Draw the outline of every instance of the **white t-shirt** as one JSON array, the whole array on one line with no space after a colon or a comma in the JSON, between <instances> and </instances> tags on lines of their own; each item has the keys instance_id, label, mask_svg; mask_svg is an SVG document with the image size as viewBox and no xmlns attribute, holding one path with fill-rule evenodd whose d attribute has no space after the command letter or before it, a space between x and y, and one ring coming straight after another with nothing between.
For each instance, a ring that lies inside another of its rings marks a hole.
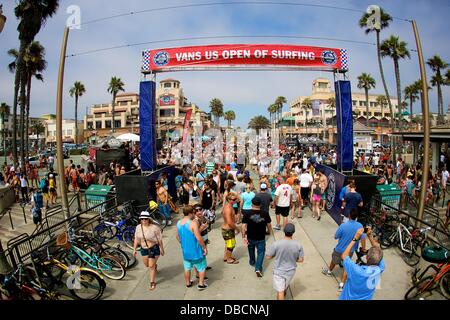
<instances>
[{"instance_id":1,"label":"white t-shirt","mask_svg":"<svg viewBox=\"0 0 450 320\"><path fill-rule=\"evenodd\" d=\"M442 155L440 157L440 162L444 163L445 161L445 157L446 156Z\"/></svg>"},{"instance_id":2,"label":"white t-shirt","mask_svg":"<svg viewBox=\"0 0 450 320\"><path fill-rule=\"evenodd\" d=\"M450 176L449 172L446 170L442 172L442 185L445 186Z\"/></svg>"},{"instance_id":3,"label":"white t-shirt","mask_svg":"<svg viewBox=\"0 0 450 320\"><path fill-rule=\"evenodd\" d=\"M303 169L307 169L308 161L308 160L305 156L303 159Z\"/></svg>"},{"instance_id":4,"label":"white t-shirt","mask_svg":"<svg viewBox=\"0 0 450 320\"><path fill-rule=\"evenodd\" d=\"M277 188L275 192L275 196L278 196L278 203L276 203L277 206L282 207L289 207L290 205L291 198L292 192L292 187L288 184L283 183L285 184L282 184Z\"/></svg>"},{"instance_id":5,"label":"white t-shirt","mask_svg":"<svg viewBox=\"0 0 450 320\"><path fill-rule=\"evenodd\" d=\"M376 166L380 165L379 164L379 157L377 156L375 156L371 159L373 160L373 164Z\"/></svg>"},{"instance_id":6,"label":"white t-shirt","mask_svg":"<svg viewBox=\"0 0 450 320\"><path fill-rule=\"evenodd\" d=\"M303 188L309 188L310 186L313 181L313 179L310 173L302 173L300 177L300 186Z\"/></svg>"}]
</instances>

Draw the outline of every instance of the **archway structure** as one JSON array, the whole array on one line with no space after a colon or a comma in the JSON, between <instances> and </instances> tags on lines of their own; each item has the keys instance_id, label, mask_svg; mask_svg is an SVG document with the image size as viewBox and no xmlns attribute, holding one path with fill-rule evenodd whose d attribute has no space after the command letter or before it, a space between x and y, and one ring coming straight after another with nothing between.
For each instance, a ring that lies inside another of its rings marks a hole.
<instances>
[{"instance_id":1,"label":"archway structure","mask_svg":"<svg viewBox=\"0 0 450 320\"><path fill-rule=\"evenodd\" d=\"M152 171L156 169L156 132L155 128L156 118L156 74L163 72L186 71L241 71L270 70L279 71L294 70L298 71L305 70L325 71L344 74L348 71L348 58L346 49L280 44L226 44L222 45L193 46L146 50L142 51L142 61L141 72L145 75L151 75L152 79L148 81L142 81L140 85L140 121L141 143L141 167L143 171ZM346 80L336 80L335 85L338 140L338 170L343 171L351 171L353 158L353 138L352 109L350 81Z\"/></svg>"}]
</instances>

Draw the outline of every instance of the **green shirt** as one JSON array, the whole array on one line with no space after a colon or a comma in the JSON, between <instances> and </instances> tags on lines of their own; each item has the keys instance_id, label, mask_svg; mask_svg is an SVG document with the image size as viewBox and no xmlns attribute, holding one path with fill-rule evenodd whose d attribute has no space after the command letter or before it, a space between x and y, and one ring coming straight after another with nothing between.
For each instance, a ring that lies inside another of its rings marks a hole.
<instances>
[{"instance_id":1,"label":"green shirt","mask_svg":"<svg viewBox=\"0 0 450 320\"><path fill-rule=\"evenodd\" d=\"M214 169L215 165L215 163L213 162L207 162L205 166L206 166L207 175L211 175Z\"/></svg>"}]
</instances>

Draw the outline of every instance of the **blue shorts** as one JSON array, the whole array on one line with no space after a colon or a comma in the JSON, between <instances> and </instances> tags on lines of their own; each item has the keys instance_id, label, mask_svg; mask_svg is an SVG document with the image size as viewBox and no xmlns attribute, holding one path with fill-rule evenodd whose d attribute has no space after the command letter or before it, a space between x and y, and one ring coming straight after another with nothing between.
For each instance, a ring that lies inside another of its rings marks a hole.
<instances>
[{"instance_id":1,"label":"blue shorts","mask_svg":"<svg viewBox=\"0 0 450 320\"><path fill-rule=\"evenodd\" d=\"M206 270L207 264L206 257L201 258L203 259L195 260L183 260L183 263L185 271L190 271L194 267L196 268L198 272L202 272Z\"/></svg>"},{"instance_id":2,"label":"blue shorts","mask_svg":"<svg viewBox=\"0 0 450 320\"><path fill-rule=\"evenodd\" d=\"M142 257L143 256L148 256L148 258L153 259L160 256L160 248L158 244L157 244L150 248L142 248L140 249Z\"/></svg>"}]
</instances>

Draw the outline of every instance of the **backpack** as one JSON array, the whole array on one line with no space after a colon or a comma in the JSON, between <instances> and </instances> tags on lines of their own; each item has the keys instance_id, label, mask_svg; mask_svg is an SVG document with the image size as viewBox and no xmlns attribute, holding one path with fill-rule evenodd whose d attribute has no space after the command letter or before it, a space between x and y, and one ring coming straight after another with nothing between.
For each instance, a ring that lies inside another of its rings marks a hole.
<instances>
[{"instance_id":1,"label":"backpack","mask_svg":"<svg viewBox=\"0 0 450 320\"><path fill-rule=\"evenodd\" d=\"M33 197L35 199L33 199L35 203L35 208L39 209L40 210L44 205L43 201L43 197L42 192L39 192L39 191L35 193Z\"/></svg>"},{"instance_id":2,"label":"backpack","mask_svg":"<svg viewBox=\"0 0 450 320\"><path fill-rule=\"evenodd\" d=\"M41 209L36 207L35 206L32 210L32 214L33 218L37 218L41 217Z\"/></svg>"}]
</instances>

